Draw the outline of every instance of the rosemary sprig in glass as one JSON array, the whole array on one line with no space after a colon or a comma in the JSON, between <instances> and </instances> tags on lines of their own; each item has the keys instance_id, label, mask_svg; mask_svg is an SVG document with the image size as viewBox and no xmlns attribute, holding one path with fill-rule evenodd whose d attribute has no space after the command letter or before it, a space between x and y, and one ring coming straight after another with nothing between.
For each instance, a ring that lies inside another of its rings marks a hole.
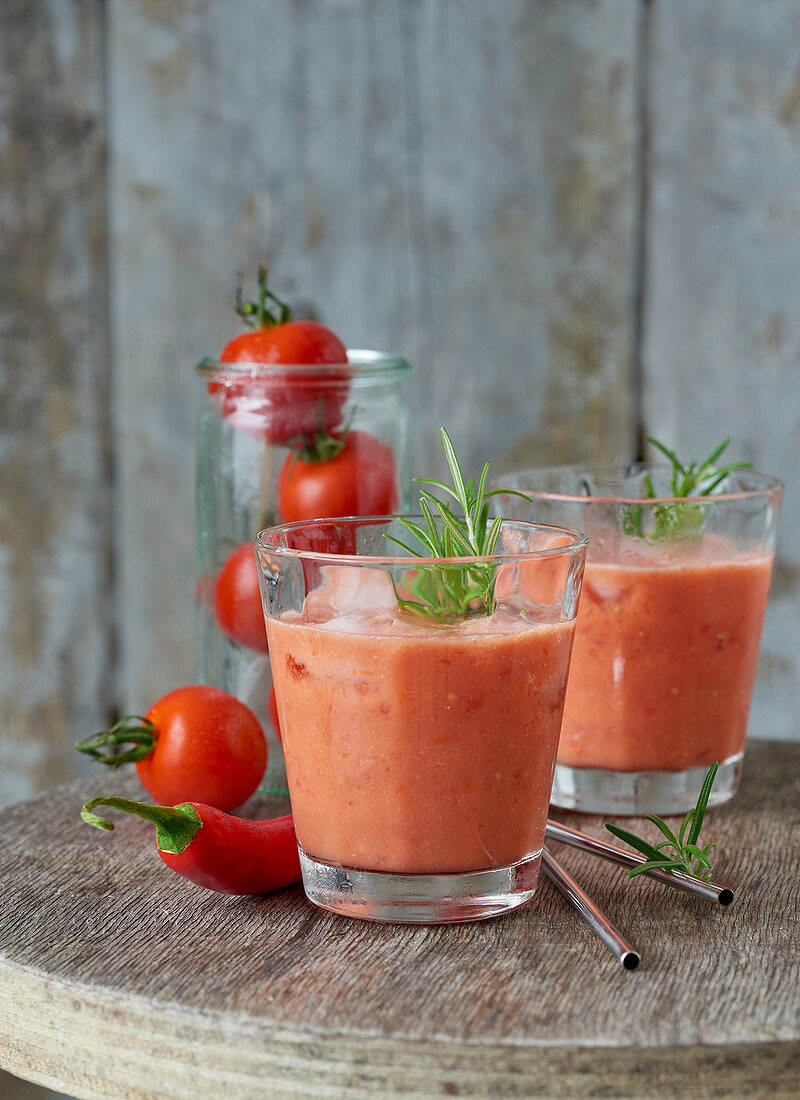
<instances>
[{"instance_id":1,"label":"rosemary sprig in glass","mask_svg":"<svg viewBox=\"0 0 800 1100\"><path fill-rule=\"evenodd\" d=\"M672 537L698 537L702 534L707 510L701 503L667 503L649 507L638 504L629 505L623 511L622 527L625 533L653 542ZM715 447L704 461L684 464L673 450L654 437L647 434L646 439L666 456L672 465L671 494L672 498L712 496L730 473L736 470L750 468L751 463L730 463L719 468L715 464L730 443L730 436ZM645 499L655 499L657 495L649 472L644 474ZM652 514L652 530L645 531L645 516Z\"/></svg>"},{"instance_id":2,"label":"rosemary sprig in glass","mask_svg":"<svg viewBox=\"0 0 800 1100\"><path fill-rule=\"evenodd\" d=\"M670 873L676 871L706 881L710 880L712 867L709 857L710 851L715 845L711 842L701 849L698 842L709 798L719 765L715 762L707 772L695 807L686 814L677 836L662 818L655 815L645 815L644 820L650 820L661 832L666 839L659 844L653 845L629 831L609 823L605 826L608 831L634 848L647 858L645 862L628 872L628 877L633 878L650 870L657 869Z\"/></svg>"},{"instance_id":3,"label":"rosemary sprig in glass","mask_svg":"<svg viewBox=\"0 0 800 1100\"><path fill-rule=\"evenodd\" d=\"M414 481L434 486L452 498L460 508L462 515L457 515L449 504L427 490L420 491L420 506L425 526L402 516L398 520L422 547L421 551L390 535L385 536L415 558L467 558L486 557L494 554L503 519L499 515L489 522L489 499L508 490L486 490L489 462L484 465L476 488L474 479L465 480L451 440L446 430L441 428L442 442L453 482L452 487L433 478L417 477ZM469 617L490 615L495 608L494 587L496 564L489 562L449 562L434 566L423 566L408 570L402 585L415 599L402 598L395 587L399 607L443 623L457 622Z\"/></svg>"}]
</instances>

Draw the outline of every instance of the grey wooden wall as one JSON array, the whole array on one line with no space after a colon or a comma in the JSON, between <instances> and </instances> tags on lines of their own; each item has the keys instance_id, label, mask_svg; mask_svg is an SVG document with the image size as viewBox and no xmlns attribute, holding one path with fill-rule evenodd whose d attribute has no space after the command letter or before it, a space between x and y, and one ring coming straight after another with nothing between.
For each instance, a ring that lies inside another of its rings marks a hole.
<instances>
[{"instance_id":1,"label":"grey wooden wall","mask_svg":"<svg viewBox=\"0 0 800 1100\"><path fill-rule=\"evenodd\" d=\"M417 422L417 469L439 470L438 424L447 424L469 465L491 454L496 472L524 463L633 457L644 429L696 452L730 432L736 452L788 482L780 549L751 729L756 736L795 738L800 620L800 4L793 0L128 0L6 0L0 6L0 450L3 482L0 509L0 803L24 796L79 770L71 742L194 676L193 364L236 331L230 301L236 273L268 255L279 286L337 328L349 343L404 352L417 369L408 391Z\"/></svg>"}]
</instances>

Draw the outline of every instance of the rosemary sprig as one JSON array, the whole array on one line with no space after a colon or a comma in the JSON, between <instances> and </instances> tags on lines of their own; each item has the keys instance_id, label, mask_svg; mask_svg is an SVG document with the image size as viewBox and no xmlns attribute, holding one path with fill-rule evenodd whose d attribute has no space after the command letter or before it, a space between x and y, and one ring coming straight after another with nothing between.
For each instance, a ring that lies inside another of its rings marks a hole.
<instances>
[{"instance_id":1,"label":"rosemary sprig","mask_svg":"<svg viewBox=\"0 0 800 1100\"><path fill-rule=\"evenodd\" d=\"M714 762L705 776L695 807L685 815L677 837L662 818L655 815L645 815L644 820L650 820L661 832L666 839L655 846L634 834L613 824L606 823L606 829L644 855L647 861L628 872L628 877L632 878L653 869L659 869L669 873L676 871L706 881L710 879L712 866L708 855L715 845L711 842L701 849L698 842L709 798L719 765ZM670 855L668 849L673 849Z\"/></svg>"},{"instance_id":2,"label":"rosemary sprig","mask_svg":"<svg viewBox=\"0 0 800 1100\"><path fill-rule=\"evenodd\" d=\"M622 525L624 533L647 539L652 542L674 537L698 537L702 534L707 510L701 503L670 503L648 507L638 504L626 506L623 511ZM715 464L730 443L730 436L715 447L704 461L684 464L673 450L654 437L647 434L646 439L666 456L672 465L671 497L700 497L714 495L729 474L736 470L750 468L751 463L730 463L719 468ZM655 499L657 495L649 473L644 473L645 499ZM645 531L645 516L652 513L652 530Z\"/></svg>"},{"instance_id":3,"label":"rosemary sprig","mask_svg":"<svg viewBox=\"0 0 800 1100\"><path fill-rule=\"evenodd\" d=\"M447 503L428 490L420 490L420 508L426 525L402 517L398 520L422 547L421 551L390 535L385 536L415 558L444 558L485 557L494 553L503 519L499 515L489 522L489 499L508 490L486 490L489 462L485 463L476 488L474 479L465 480L451 440L446 430L441 427L441 436L453 483L452 487L433 478L417 477L414 481L434 486L449 496L459 505L462 515L457 515ZM398 607L444 622L456 622L471 616L491 614L494 609L494 583L496 564L487 562L466 562L419 567L408 571L404 578L404 586L416 599L403 599L397 593Z\"/></svg>"}]
</instances>

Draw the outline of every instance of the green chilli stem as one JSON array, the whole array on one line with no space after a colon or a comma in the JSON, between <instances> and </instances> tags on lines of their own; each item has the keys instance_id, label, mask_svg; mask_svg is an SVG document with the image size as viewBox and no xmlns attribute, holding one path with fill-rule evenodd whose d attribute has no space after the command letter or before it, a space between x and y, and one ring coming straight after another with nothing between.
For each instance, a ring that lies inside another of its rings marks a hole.
<instances>
[{"instance_id":1,"label":"green chilli stem","mask_svg":"<svg viewBox=\"0 0 800 1100\"><path fill-rule=\"evenodd\" d=\"M103 817L91 812L97 805L105 805L143 818L153 823L156 827L156 844L159 851L180 854L187 848L204 824L196 808L187 802L173 807L153 805L112 796L100 796L87 801L81 809L81 817L86 824L108 831L113 831L115 825Z\"/></svg>"}]
</instances>

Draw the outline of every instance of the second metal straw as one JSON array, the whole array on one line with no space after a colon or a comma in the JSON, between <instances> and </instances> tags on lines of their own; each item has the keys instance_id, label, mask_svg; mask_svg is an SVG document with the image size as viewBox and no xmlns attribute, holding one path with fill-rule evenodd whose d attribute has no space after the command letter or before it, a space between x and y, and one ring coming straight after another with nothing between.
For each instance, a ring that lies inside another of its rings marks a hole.
<instances>
[{"instance_id":1,"label":"second metal straw","mask_svg":"<svg viewBox=\"0 0 800 1100\"><path fill-rule=\"evenodd\" d=\"M639 964L641 955L624 939L621 934L563 867L556 861L545 846L542 853L542 868L545 874L565 896L583 918L612 952L624 968L633 971Z\"/></svg>"}]
</instances>

